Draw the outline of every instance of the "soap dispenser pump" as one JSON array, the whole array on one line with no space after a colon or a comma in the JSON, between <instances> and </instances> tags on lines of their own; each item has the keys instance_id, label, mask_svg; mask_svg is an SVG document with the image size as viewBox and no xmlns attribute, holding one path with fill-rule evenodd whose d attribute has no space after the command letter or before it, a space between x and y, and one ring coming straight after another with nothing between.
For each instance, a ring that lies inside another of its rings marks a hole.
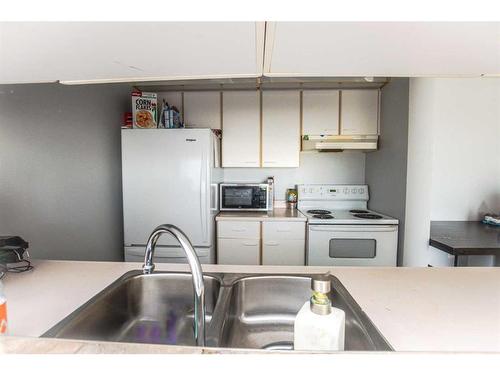
<instances>
[{"instance_id":1,"label":"soap dispenser pump","mask_svg":"<svg viewBox=\"0 0 500 375\"><path fill-rule=\"evenodd\" d=\"M294 324L294 350L320 350L339 351L344 350L345 332L345 312L332 306L328 295L331 289L331 282L329 274L314 276L311 281L312 296L309 301L306 301L297 315Z\"/></svg>"}]
</instances>

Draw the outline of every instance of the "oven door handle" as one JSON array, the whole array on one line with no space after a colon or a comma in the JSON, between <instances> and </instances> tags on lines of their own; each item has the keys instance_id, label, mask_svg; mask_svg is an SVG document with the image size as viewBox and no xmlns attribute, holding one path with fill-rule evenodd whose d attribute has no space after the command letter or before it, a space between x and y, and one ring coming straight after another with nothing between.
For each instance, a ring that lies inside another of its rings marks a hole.
<instances>
[{"instance_id":1,"label":"oven door handle","mask_svg":"<svg viewBox=\"0 0 500 375\"><path fill-rule=\"evenodd\" d=\"M314 226L310 225L309 228L310 231L327 232L366 232L392 232L397 231L398 227L396 225L378 226L371 225L357 226L334 226L336 227L328 226Z\"/></svg>"}]
</instances>

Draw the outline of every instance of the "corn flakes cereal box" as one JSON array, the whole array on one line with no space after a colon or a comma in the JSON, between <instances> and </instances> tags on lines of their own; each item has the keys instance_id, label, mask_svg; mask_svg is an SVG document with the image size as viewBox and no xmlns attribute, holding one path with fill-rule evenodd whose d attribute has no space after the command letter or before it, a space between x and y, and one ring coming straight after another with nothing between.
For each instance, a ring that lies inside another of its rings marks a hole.
<instances>
[{"instance_id":1,"label":"corn flakes cereal box","mask_svg":"<svg viewBox=\"0 0 500 375\"><path fill-rule=\"evenodd\" d=\"M133 124L133 128L139 128L144 129L153 128L157 128L157 94L155 93L135 91L132 94L132 104Z\"/></svg>"}]
</instances>

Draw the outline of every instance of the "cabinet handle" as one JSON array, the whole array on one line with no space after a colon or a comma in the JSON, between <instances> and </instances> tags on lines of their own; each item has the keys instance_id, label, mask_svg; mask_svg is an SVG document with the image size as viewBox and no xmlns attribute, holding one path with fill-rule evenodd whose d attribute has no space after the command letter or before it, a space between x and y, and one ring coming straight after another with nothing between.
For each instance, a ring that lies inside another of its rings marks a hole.
<instances>
[{"instance_id":1,"label":"cabinet handle","mask_svg":"<svg viewBox=\"0 0 500 375\"><path fill-rule=\"evenodd\" d=\"M289 229L278 229L277 232L291 232L291 230Z\"/></svg>"},{"instance_id":2,"label":"cabinet handle","mask_svg":"<svg viewBox=\"0 0 500 375\"><path fill-rule=\"evenodd\" d=\"M243 246L252 246L253 247L258 245L254 243L253 243L243 243Z\"/></svg>"},{"instance_id":3,"label":"cabinet handle","mask_svg":"<svg viewBox=\"0 0 500 375\"><path fill-rule=\"evenodd\" d=\"M244 232L247 230L243 229L231 229L231 231L236 232Z\"/></svg>"},{"instance_id":4,"label":"cabinet handle","mask_svg":"<svg viewBox=\"0 0 500 375\"><path fill-rule=\"evenodd\" d=\"M268 242L263 244L266 246L279 246L279 243L275 242Z\"/></svg>"}]
</instances>

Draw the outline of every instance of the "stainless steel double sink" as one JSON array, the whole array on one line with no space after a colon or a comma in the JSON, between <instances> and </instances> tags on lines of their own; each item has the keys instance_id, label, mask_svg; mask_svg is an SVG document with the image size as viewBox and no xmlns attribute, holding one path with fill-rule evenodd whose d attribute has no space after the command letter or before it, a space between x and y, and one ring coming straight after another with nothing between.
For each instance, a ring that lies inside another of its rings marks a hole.
<instances>
[{"instance_id":1,"label":"stainless steel double sink","mask_svg":"<svg viewBox=\"0 0 500 375\"><path fill-rule=\"evenodd\" d=\"M123 342L180 345L196 345L193 332L193 291L191 274L163 272L145 275L140 271L129 271L45 333L43 337ZM204 274L206 292L206 345L213 347L288 350L293 349L293 327L296 314L310 295L311 275L272 275L212 274ZM333 305L344 310L346 314L345 349L357 351L392 351L391 347L337 278L330 276L332 285L331 297Z\"/></svg>"}]
</instances>

